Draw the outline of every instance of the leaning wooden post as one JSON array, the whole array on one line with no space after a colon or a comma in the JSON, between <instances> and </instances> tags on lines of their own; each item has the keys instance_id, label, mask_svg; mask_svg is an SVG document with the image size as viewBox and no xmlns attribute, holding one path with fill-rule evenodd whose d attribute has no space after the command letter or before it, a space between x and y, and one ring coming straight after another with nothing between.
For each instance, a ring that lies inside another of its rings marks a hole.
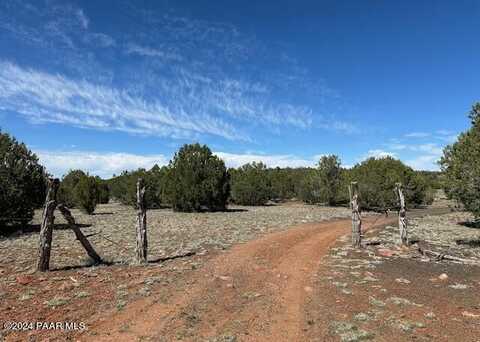
<instances>
[{"instance_id":1,"label":"leaning wooden post","mask_svg":"<svg viewBox=\"0 0 480 342\"><path fill-rule=\"evenodd\" d=\"M88 240L83 234L80 229L76 224L75 220L70 211L64 204L61 204L57 207L62 214L65 219L68 223L70 228L74 231L77 239L82 245L91 259L97 264L101 263L102 261L101 257L98 255Z\"/></svg>"},{"instance_id":2,"label":"leaning wooden post","mask_svg":"<svg viewBox=\"0 0 480 342\"><path fill-rule=\"evenodd\" d=\"M400 206L398 214L399 215L398 220L399 231L400 233L401 244L407 246L408 244L408 238L407 221L404 195L402 189L402 184L400 183L396 183L395 190L396 193L399 201L399 206Z\"/></svg>"},{"instance_id":3,"label":"leaning wooden post","mask_svg":"<svg viewBox=\"0 0 480 342\"><path fill-rule=\"evenodd\" d=\"M41 227L40 231L38 255L37 266L38 271L44 272L49 270L50 255L51 249L54 220L54 211L57 205L56 197L59 185L59 179L49 179L48 189L43 213Z\"/></svg>"},{"instance_id":4,"label":"leaning wooden post","mask_svg":"<svg viewBox=\"0 0 480 342\"><path fill-rule=\"evenodd\" d=\"M357 248L361 246L361 224L362 224L360 211L359 207L358 188L358 182L351 182L349 189L351 209L352 209L352 245Z\"/></svg>"},{"instance_id":5,"label":"leaning wooden post","mask_svg":"<svg viewBox=\"0 0 480 342\"><path fill-rule=\"evenodd\" d=\"M139 263L147 263L147 221L146 211L145 188L145 184L142 178L139 178L137 182L137 224L136 231L137 235L136 240L136 261Z\"/></svg>"}]
</instances>

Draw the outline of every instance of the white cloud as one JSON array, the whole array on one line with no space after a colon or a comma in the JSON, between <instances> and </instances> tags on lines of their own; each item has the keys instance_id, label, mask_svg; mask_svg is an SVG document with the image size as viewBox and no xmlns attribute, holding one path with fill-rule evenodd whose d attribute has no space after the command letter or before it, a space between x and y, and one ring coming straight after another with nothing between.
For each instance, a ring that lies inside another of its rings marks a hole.
<instances>
[{"instance_id":1,"label":"white cloud","mask_svg":"<svg viewBox=\"0 0 480 342\"><path fill-rule=\"evenodd\" d=\"M92 33L86 35L85 38L86 41L94 45L101 47L111 47L116 45L116 41L110 36L106 34L102 33Z\"/></svg>"},{"instance_id":2,"label":"white cloud","mask_svg":"<svg viewBox=\"0 0 480 342\"><path fill-rule=\"evenodd\" d=\"M417 170L440 170L437 162L443 154L443 150L444 146L436 142L432 142L420 144L410 144L407 142L403 143L397 139L393 139L391 143L385 145L390 149L399 151L400 155L398 158L404 161L408 165ZM432 139L438 139L444 142L449 137L450 131L441 130L443 131L436 131L437 136L430 134ZM378 152L382 150L374 150Z\"/></svg>"},{"instance_id":3,"label":"white cloud","mask_svg":"<svg viewBox=\"0 0 480 342\"><path fill-rule=\"evenodd\" d=\"M387 145L390 149L395 150L403 150L408 149L408 145L399 143L391 143Z\"/></svg>"},{"instance_id":4,"label":"white cloud","mask_svg":"<svg viewBox=\"0 0 480 342\"><path fill-rule=\"evenodd\" d=\"M145 46L141 46L133 43L129 43L126 48L126 54L134 54L142 56L159 58L167 60L172 60L181 61L184 59L180 55L176 53L153 48Z\"/></svg>"},{"instance_id":5,"label":"white cloud","mask_svg":"<svg viewBox=\"0 0 480 342\"><path fill-rule=\"evenodd\" d=\"M76 12L77 19L79 20L80 24L81 25L83 29L88 29L89 24L89 20L85 14L83 10L84 9L77 9Z\"/></svg>"},{"instance_id":6,"label":"white cloud","mask_svg":"<svg viewBox=\"0 0 480 342\"><path fill-rule=\"evenodd\" d=\"M437 162L439 160L439 156L431 155L421 155L414 158L405 161L405 163L411 167L416 170L438 171L439 169Z\"/></svg>"},{"instance_id":7,"label":"white cloud","mask_svg":"<svg viewBox=\"0 0 480 342\"><path fill-rule=\"evenodd\" d=\"M318 124L319 127L324 129L336 131L345 133L349 134L358 133L360 132L360 129L353 124L348 122L340 121L336 120L332 121L329 122L325 120L325 122L321 123Z\"/></svg>"},{"instance_id":8,"label":"white cloud","mask_svg":"<svg viewBox=\"0 0 480 342\"><path fill-rule=\"evenodd\" d=\"M437 130L436 133L440 135L453 135L454 133L453 131L447 130Z\"/></svg>"},{"instance_id":9,"label":"white cloud","mask_svg":"<svg viewBox=\"0 0 480 342\"><path fill-rule=\"evenodd\" d=\"M443 148L434 143L426 143L428 144L423 144L414 146L410 146L413 151L416 151L425 152L429 154L434 155L440 156L443 152Z\"/></svg>"},{"instance_id":10,"label":"white cloud","mask_svg":"<svg viewBox=\"0 0 480 342\"><path fill-rule=\"evenodd\" d=\"M422 132L413 132L411 133L405 134L405 137L410 138L425 138L431 136L431 134L430 133Z\"/></svg>"},{"instance_id":11,"label":"white cloud","mask_svg":"<svg viewBox=\"0 0 480 342\"><path fill-rule=\"evenodd\" d=\"M148 155L143 155L127 153L107 152L103 153L90 151L58 151L34 150L40 161L40 163L46 167L47 171L57 177L60 177L73 169L80 169L88 172L93 175L97 175L103 178L110 178L113 174L117 175L126 170L134 170L140 168L151 169L156 163L160 166L167 165L170 158L162 154ZM213 152L224 161L227 167L238 167L250 162L263 162L269 167L313 167L318 162L317 155L311 159L304 159L291 155L271 155L249 154L238 154L222 152Z\"/></svg>"},{"instance_id":12,"label":"white cloud","mask_svg":"<svg viewBox=\"0 0 480 342\"><path fill-rule=\"evenodd\" d=\"M387 157L398 158L397 154L393 152L386 151L381 149L371 149L373 150L369 150L366 155L362 158L362 160L373 157L376 158L383 158Z\"/></svg>"},{"instance_id":13,"label":"white cloud","mask_svg":"<svg viewBox=\"0 0 480 342\"><path fill-rule=\"evenodd\" d=\"M219 136L229 139L247 139L242 136L230 125L219 118L213 117L204 112L192 114L186 112L184 108L178 108L174 111L158 102L147 102L142 98L133 96L124 91L97 85L84 81L77 81L58 75L53 75L28 69L23 69L13 64L0 61L0 97L3 109L14 111L23 115L35 123L45 123L49 122L67 124L85 128L91 128L103 130L115 130L133 133L175 137L191 137L197 134L207 134Z\"/></svg>"},{"instance_id":14,"label":"white cloud","mask_svg":"<svg viewBox=\"0 0 480 342\"><path fill-rule=\"evenodd\" d=\"M243 165L247 163L256 162L262 162L269 167L309 167L313 166L319 161L314 158L310 159L303 159L293 155L271 155L249 154L237 154L222 152L214 152L217 156L224 160L228 167L238 167Z\"/></svg>"},{"instance_id":15,"label":"white cloud","mask_svg":"<svg viewBox=\"0 0 480 342\"><path fill-rule=\"evenodd\" d=\"M39 158L41 164L45 166L48 172L59 178L72 169L80 169L88 172L93 175L97 175L103 178L109 178L114 174L119 174L125 170L132 170L140 168L151 169L156 163L160 166L168 164L168 161L163 154L155 155L140 155L125 153L105 153L82 151L53 151L38 150L34 151Z\"/></svg>"},{"instance_id":16,"label":"white cloud","mask_svg":"<svg viewBox=\"0 0 480 342\"><path fill-rule=\"evenodd\" d=\"M443 148L435 143L429 143L425 144L410 146L411 151L421 152L421 154L413 158L406 160L406 164L417 170L440 170L437 162L443 154Z\"/></svg>"},{"instance_id":17,"label":"white cloud","mask_svg":"<svg viewBox=\"0 0 480 342\"><path fill-rule=\"evenodd\" d=\"M457 141L459 134L453 134L449 135L444 135L437 137L439 139L447 143L448 144L452 144L456 141Z\"/></svg>"}]
</instances>

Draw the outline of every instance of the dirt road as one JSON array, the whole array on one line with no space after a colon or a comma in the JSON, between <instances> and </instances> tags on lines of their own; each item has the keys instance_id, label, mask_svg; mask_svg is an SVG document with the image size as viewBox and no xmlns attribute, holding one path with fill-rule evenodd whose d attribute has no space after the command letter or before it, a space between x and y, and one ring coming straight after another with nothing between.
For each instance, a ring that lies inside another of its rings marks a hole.
<instances>
[{"instance_id":1,"label":"dirt road","mask_svg":"<svg viewBox=\"0 0 480 342\"><path fill-rule=\"evenodd\" d=\"M102 317L82 335L78 336L81 340L110 341L127 341L144 340L167 341L177 340L192 341L307 341L305 333L308 325L306 321L304 308L307 301L311 302L314 291L314 278L321 265L322 258L337 238L350 232L351 224L350 220L338 220L315 224L306 224L278 233L267 235L257 240L237 246L212 259L181 286L176 286L169 289L167 298L149 297L130 304L122 311L112 311L111 314L102 313ZM395 218L367 217L364 221L364 227L368 228L394 222Z\"/></svg>"}]
</instances>

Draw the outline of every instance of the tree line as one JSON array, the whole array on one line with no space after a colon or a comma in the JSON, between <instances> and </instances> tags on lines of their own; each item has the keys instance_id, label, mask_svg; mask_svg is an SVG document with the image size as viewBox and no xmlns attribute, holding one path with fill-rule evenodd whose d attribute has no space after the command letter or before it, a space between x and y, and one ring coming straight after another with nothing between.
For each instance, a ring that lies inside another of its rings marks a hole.
<instances>
[{"instance_id":1,"label":"tree line","mask_svg":"<svg viewBox=\"0 0 480 342\"><path fill-rule=\"evenodd\" d=\"M397 199L394 191L396 182L402 183L407 207L411 208L432 203L435 189L443 188L449 197L480 218L480 104L476 103L469 113L471 127L459 136L456 142L446 147L440 162L441 172L416 171L394 158L369 158L349 169L342 167L339 157L334 155L323 156L314 168L269 168L261 162L253 162L240 167L227 169L223 161L205 145L193 144L185 145L177 151L168 165L160 167L156 165L149 170L141 169L124 172L107 180L101 179L80 170L72 170L62 178L58 196L60 201L69 207L77 207L88 213L93 213L97 204L115 200L127 205L135 205L135 185L138 178L142 178L146 185L146 202L149 208L171 207L176 211L202 211L225 210L229 203L244 205L264 205L271 201L276 202L292 199L297 199L310 204L349 205L348 185L352 180L359 183L361 209L383 210L397 207ZM0 131L0 227L24 225L33 219L34 209L41 207L45 199L46 181L49 176L35 154L9 134Z\"/></svg>"}]
</instances>

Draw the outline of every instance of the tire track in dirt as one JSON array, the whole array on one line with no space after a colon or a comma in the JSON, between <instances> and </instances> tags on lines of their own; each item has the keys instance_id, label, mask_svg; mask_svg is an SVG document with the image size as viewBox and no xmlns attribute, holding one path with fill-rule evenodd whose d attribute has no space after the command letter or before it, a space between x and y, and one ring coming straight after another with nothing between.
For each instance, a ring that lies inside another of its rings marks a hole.
<instances>
[{"instance_id":1,"label":"tire track in dirt","mask_svg":"<svg viewBox=\"0 0 480 342\"><path fill-rule=\"evenodd\" d=\"M109 341L127 341L144 340L167 341L175 340L194 341L203 341L224 336L236 336L239 341L305 341L305 302L314 300L314 278L319 268L322 258L339 237L350 233L352 221L343 219L313 224L304 224L282 232L270 234L248 243L238 245L209 261L193 275L192 279L182 288L178 287L169 289L170 296L167 303L158 303L155 298L146 298L130 304L123 311L115 312L89 327L89 332L80 336L80 340ZM374 216L363 218L363 225L367 228L393 223L396 219Z\"/></svg>"}]
</instances>

